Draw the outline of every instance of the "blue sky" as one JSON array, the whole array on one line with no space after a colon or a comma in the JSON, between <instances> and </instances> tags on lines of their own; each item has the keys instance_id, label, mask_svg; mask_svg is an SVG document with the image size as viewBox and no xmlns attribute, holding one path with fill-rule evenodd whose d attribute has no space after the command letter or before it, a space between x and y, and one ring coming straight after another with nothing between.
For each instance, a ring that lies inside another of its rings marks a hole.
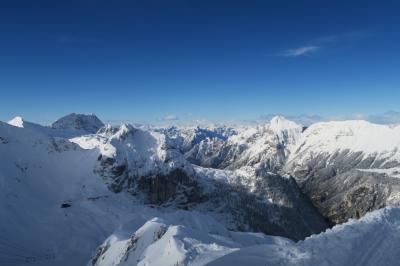
<instances>
[{"instance_id":1,"label":"blue sky","mask_svg":"<svg viewBox=\"0 0 400 266\"><path fill-rule=\"evenodd\" d=\"M0 120L6 120L18 114L31 121L48 122L70 112L95 113L104 120L124 120L153 123L164 119L207 119L213 121L256 119L269 113L298 114L317 114L323 116L340 116L356 113L374 114L399 109L400 89L400 1L156 1L113 1L109 0L31 1L14 0L0 5Z\"/></svg>"}]
</instances>

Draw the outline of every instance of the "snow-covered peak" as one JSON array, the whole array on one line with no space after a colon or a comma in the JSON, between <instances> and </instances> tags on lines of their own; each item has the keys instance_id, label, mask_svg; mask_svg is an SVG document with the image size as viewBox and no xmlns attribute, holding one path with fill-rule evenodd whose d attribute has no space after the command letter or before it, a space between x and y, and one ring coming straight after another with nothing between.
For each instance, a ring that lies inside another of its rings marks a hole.
<instances>
[{"instance_id":1,"label":"snow-covered peak","mask_svg":"<svg viewBox=\"0 0 400 266\"><path fill-rule=\"evenodd\" d=\"M349 150L354 152L377 153L387 152L400 150L400 126L396 126L380 125L361 120L350 120L348 121L341 121L323 122L312 125L305 131L303 137L298 143L298 149L296 153L311 149L315 152L326 152L333 153L338 150Z\"/></svg>"},{"instance_id":2,"label":"snow-covered peak","mask_svg":"<svg viewBox=\"0 0 400 266\"><path fill-rule=\"evenodd\" d=\"M103 127L101 131L105 130L107 132L82 136L70 139L70 140L85 149L98 149L104 160L111 158L115 161L116 165L123 165L136 176L148 176L149 174L168 173L172 170L177 168L186 169L189 165L184 159L183 155L174 149L169 149L166 143L166 138L164 134L157 132L139 129L129 124L122 124L119 128Z\"/></svg>"},{"instance_id":3,"label":"snow-covered peak","mask_svg":"<svg viewBox=\"0 0 400 266\"><path fill-rule=\"evenodd\" d=\"M269 128L275 132L279 132L287 130L302 128L302 126L294 122L289 120L282 116L276 116L272 118L269 124Z\"/></svg>"},{"instance_id":4,"label":"snow-covered peak","mask_svg":"<svg viewBox=\"0 0 400 266\"><path fill-rule=\"evenodd\" d=\"M103 123L96 115L92 114L89 115L72 113L68 115L61 118L54 122L51 126L54 129L72 130L76 130L83 131L87 133L92 134L96 133L96 132L105 125Z\"/></svg>"},{"instance_id":5,"label":"snow-covered peak","mask_svg":"<svg viewBox=\"0 0 400 266\"><path fill-rule=\"evenodd\" d=\"M22 117L18 116L15 117L11 120L7 122L10 125L23 128L24 126L24 121Z\"/></svg>"},{"instance_id":6,"label":"snow-covered peak","mask_svg":"<svg viewBox=\"0 0 400 266\"><path fill-rule=\"evenodd\" d=\"M100 128L97 132L98 135L107 136L115 134L118 130L118 128L111 126L113 125L108 124L107 123L104 127Z\"/></svg>"},{"instance_id":7,"label":"snow-covered peak","mask_svg":"<svg viewBox=\"0 0 400 266\"><path fill-rule=\"evenodd\" d=\"M295 144L300 137L302 133L303 129L303 126L287 119L282 116L275 116L275 117L271 119L270 123L267 126L267 130L274 132L274 133L279 140L279 142L283 143L284 145L289 146L295 145Z\"/></svg>"}]
</instances>

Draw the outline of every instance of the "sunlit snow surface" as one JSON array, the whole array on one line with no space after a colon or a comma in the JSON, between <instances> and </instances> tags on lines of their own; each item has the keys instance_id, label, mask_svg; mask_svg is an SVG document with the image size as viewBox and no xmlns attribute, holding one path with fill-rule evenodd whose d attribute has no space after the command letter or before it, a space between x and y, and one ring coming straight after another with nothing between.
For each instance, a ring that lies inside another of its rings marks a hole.
<instances>
[{"instance_id":1,"label":"sunlit snow surface","mask_svg":"<svg viewBox=\"0 0 400 266\"><path fill-rule=\"evenodd\" d=\"M278 237L273 237L258 233L251 233L235 232L227 230L222 224L210 217L197 212L177 211L176 212L166 213L161 218L157 217L150 220L138 228L138 223L134 220L127 224L109 237L101 247L104 251L98 258L95 265L100 266L119 265L117 266L140 265L203 265L215 259L244 247L263 244L272 244L284 246L291 244L293 241Z\"/></svg>"}]
</instances>

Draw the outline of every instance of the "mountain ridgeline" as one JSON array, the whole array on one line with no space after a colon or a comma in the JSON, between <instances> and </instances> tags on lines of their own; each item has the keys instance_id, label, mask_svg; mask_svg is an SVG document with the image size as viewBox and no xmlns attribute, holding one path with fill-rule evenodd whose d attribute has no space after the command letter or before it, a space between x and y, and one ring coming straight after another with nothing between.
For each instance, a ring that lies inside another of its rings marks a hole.
<instances>
[{"instance_id":1,"label":"mountain ridgeline","mask_svg":"<svg viewBox=\"0 0 400 266\"><path fill-rule=\"evenodd\" d=\"M351 218L359 218L372 211L389 206L398 206L400 202L400 126L375 125L364 121L343 121L318 123L306 128L278 115L265 125L232 127L217 125L202 127L138 128L128 124L117 126L105 125L94 115L73 114L58 119L52 126L44 126L24 121L20 116L6 123L0 121L0 183L2 187L0 215L0 230L4 238L14 239L27 250L16 251L20 256L30 258L30 254L45 254L50 245L56 248L53 260L43 261L43 265L79 265L90 260L89 265L127 265L144 264L159 265L171 258L164 254L158 262L149 260L149 255L168 250L172 257L170 265L203 265L242 247L272 243L279 247L324 231L333 225L344 223Z\"/></svg>"}]
</instances>

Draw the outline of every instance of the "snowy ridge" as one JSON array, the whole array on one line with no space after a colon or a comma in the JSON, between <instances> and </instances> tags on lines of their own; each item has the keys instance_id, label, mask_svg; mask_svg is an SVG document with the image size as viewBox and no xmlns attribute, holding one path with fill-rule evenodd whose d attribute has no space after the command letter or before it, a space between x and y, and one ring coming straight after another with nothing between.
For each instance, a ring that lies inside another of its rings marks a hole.
<instances>
[{"instance_id":1,"label":"snowy ridge","mask_svg":"<svg viewBox=\"0 0 400 266\"><path fill-rule=\"evenodd\" d=\"M268 128L274 132L278 137L280 141L285 143L287 145L292 145L296 143L302 132L303 128L303 126L292 121L288 120L281 116L277 116L272 118L268 126Z\"/></svg>"},{"instance_id":2,"label":"snowy ridge","mask_svg":"<svg viewBox=\"0 0 400 266\"><path fill-rule=\"evenodd\" d=\"M262 139L265 141L269 139L275 139L279 143L290 144L294 144L300 136L302 132L303 126L289 120L288 120L281 116L276 116L271 119L271 121L263 126L249 127L238 134L233 136L229 139L231 142L235 142L239 144L245 144L249 142L249 140L256 139Z\"/></svg>"},{"instance_id":3,"label":"snowy ridge","mask_svg":"<svg viewBox=\"0 0 400 266\"><path fill-rule=\"evenodd\" d=\"M85 149L97 149L103 157L103 161L110 157L114 160L116 165L124 165L128 167L131 175L138 177L159 173L167 173L176 168L182 168L190 172L191 168L180 153L173 149L169 149L167 144L165 135L157 132L146 131L141 129L138 129L129 124L124 124L114 129L110 126L106 126L104 129L100 129L100 134L81 136L70 140Z\"/></svg>"},{"instance_id":4,"label":"snowy ridge","mask_svg":"<svg viewBox=\"0 0 400 266\"><path fill-rule=\"evenodd\" d=\"M343 121L318 123L311 126L306 130L301 138L293 149L289 161L295 161L300 164L318 154L324 154L333 155L337 152L349 150L352 152L362 152L365 157L369 155L375 155L380 159L392 161L400 161L400 126L393 126L373 124L366 121Z\"/></svg>"},{"instance_id":5,"label":"snowy ridge","mask_svg":"<svg viewBox=\"0 0 400 266\"><path fill-rule=\"evenodd\" d=\"M184 152L188 151L192 148L197 144L199 144L203 141L207 140L216 139L226 141L229 137L237 134L237 132L234 128L223 125L217 125L213 124L206 126L185 126L175 127L175 126L167 128L155 129L155 131L160 132L166 135L170 144Z\"/></svg>"},{"instance_id":6,"label":"snowy ridge","mask_svg":"<svg viewBox=\"0 0 400 266\"><path fill-rule=\"evenodd\" d=\"M89 134L93 134L104 125L95 115L72 114L61 118L50 126L44 126L34 123L25 121L22 117L18 116L7 122L10 125L17 127L24 128L31 131L40 132L51 137L70 138Z\"/></svg>"},{"instance_id":7,"label":"snowy ridge","mask_svg":"<svg viewBox=\"0 0 400 266\"><path fill-rule=\"evenodd\" d=\"M22 117L18 116L16 116L16 117L9 121L7 123L14 126L23 128L24 126L24 121Z\"/></svg>"},{"instance_id":8,"label":"snowy ridge","mask_svg":"<svg viewBox=\"0 0 400 266\"><path fill-rule=\"evenodd\" d=\"M224 226L211 217L197 212L178 211L163 214L162 218L157 217L150 220L136 230L131 228L132 232L126 229L119 230L109 237L98 249L98 253L89 264L97 266L101 266L156 265L160 266L169 265L203 265L215 259L237 250L240 248L257 244L275 244L286 245L292 241L279 237L272 237L257 233L246 233L229 231ZM128 223L125 227L130 227Z\"/></svg>"},{"instance_id":9,"label":"snowy ridge","mask_svg":"<svg viewBox=\"0 0 400 266\"><path fill-rule=\"evenodd\" d=\"M336 226L318 235L313 235L305 240L296 243L280 237L269 237L262 234L231 232L227 230L221 224L209 217L198 213L181 211L172 213L167 213L161 218L154 218L148 221L142 226L136 224L132 233L125 229L119 230L109 237L98 250L97 254L91 262L98 266L147 265L211 265L209 266L242 265L256 266L263 265L301 265L308 266L325 264L334 266L353 265L397 265L400 256L397 251L400 247L400 208L387 208L370 213L360 220L351 220L345 224Z\"/></svg>"},{"instance_id":10,"label":"snowy ridge","mask_svg":"<svg viewBox=\"0 0 400 266\"><path fill-rule=\"evenodd\" d=\"M286 159L290 152L290 147L292 147L300 137L302 132L303 127L282 117L278 116L273 118L270 122L263 126L251 127L228 139L227 144L235 153L233 158L226 162L232 165L228 168L235 169L245 166L252 166L256 167L260 166L265 167L271 170L282 167ZM263 165L267 162L267 166Z\"/></svg>"},{"instance_id":11,"label":"snowy ridge","mask_svg":"<svg viewBox=\"0 0 400 266\"><path fill-rule=\"evenodd\" d=\"M338 225L327 231L318 235L314 235L299 243L271 244L248 247L229 254L206 265L215 266L240 265L256 266L263 265L275 266L276 265L302 265L306 266L319 265L330 265L334 266L353 265L358 266L397 265L400 258L398 251L400 248L400 208L387 208L367 214L364 218L357 220L352 220L342 225Z\"/></svg>"}]
</instances>

